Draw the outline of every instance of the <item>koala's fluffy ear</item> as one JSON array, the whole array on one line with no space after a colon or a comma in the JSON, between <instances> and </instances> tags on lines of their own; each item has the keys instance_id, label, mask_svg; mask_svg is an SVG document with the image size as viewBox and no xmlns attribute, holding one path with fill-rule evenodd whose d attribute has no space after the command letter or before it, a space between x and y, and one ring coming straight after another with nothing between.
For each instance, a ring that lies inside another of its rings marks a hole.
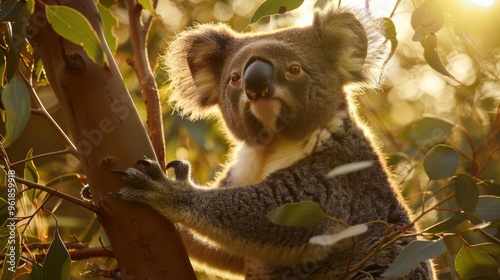
<instances>
[{"instance_id":1,"label":"koala's fluffy ear","mask_svg":"<svg viewBox=\"0 0 500 280\"><path fill-rule=\"evenodd\" d=\"M219 101L219 86L221 69L225 60L225 56L228 52L227 49L235 39L235 32L225 25L202 24L197 26L190 30L182 32L170 45L164 58L164 61L171 80L171 86L172 92L169 99L182 114L194 119L205 117L215 112L215 106Z\"/></svg>"},{"instance_id":2,"label":"koala's fluffy ear","mask_svg":"<svg viewBox=\"0 0 500 280\"><path fill-rule=\"evenodd\" d=\"M336 62L338 69L347 81L365 81L367 72L379 61L383 53L383 36L382 29L378 22L373 20L367 12L351 9L336 9L330 4L328 7L322 10L318 10L315 15L312 27L318 28L325 44L326 50L335 46L338 50L330 53L327 51L324 53L331 55Z\"/></svg>"}]
</instances>

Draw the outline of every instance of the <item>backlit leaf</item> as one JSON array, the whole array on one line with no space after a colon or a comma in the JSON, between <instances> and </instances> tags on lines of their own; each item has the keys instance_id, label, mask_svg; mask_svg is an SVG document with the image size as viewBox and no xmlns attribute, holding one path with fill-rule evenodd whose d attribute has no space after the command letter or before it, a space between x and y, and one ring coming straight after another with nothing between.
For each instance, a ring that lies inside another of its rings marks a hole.
<instances>
[{"instance_id":1,"label":"backlit leaf","mask_svg":"<svg viewBox=\"0 0 500 280\"><path fill-rule=\"evenodd\" d=\"M444 19L443 12L438 1L432 0L426 0L418 7L413 11L411 18L411 24L415 32L413 39L415 41L420 41L428 35L435 33L440 30L443 25Z\"/></svg>"},{"instance_id":2,"label":"backlit leaf","mask_svg":"<svg viewBox=\"0 0 500 280\"><path fill-rule=\"evenodd\" d=\"M391 47L390 52L386 60L385 59L384 65L391 59L395 52L398 45L397 35L396 30L395 24L393 23L392 19L388 18L382 18L384 28L385 32L384 33L386 40L390 41L391 43Z\"/></svg>"},{"instance_id":3,"label":"backlit leaf","mask_svg":"<svg viewBox=\"0 0 500 280\"><path fill-rule=\"evenodd\" d=\"M408 144L412 146L425 148L426 147L432 146L443 143L451 134L453 126L449 121L435 117L428 116L411 123L404 128L401 134L401 138Z\"/></svg>"},{"instance_id":4,"label":"backlit leaf","mask_svg":"<svg viewBox=\"0 0 500 280\"><path fill-rule=\"evenodd\" d=\"M148 11L153 15L156 15L156 12L154 8L153 4L151 0L138 0L138 2L143 8L144 9Z\"/></svg>"},{"instance_id":5,"label":"backlit leaf","mask_svg":"<svg viewBox=\"0 0 500 280\"><path fill-rule=\"evenodd\" d=\"M32 270L30 274L30 276L29 280L43 280L43 268L39 263L35 262L33 262L31 266Z\"/></svg>"},{"instance_id":6,"label":"backlit leaf","mask_svg":"<svg viewBox=\"0 0 500 280\"><path fill-rule=\"evenodd\" d=\"M478 199L478 204L474 214L482 218L487 221L495 221L500 220L500 197L496 196L488 195L484 196L480 196Z\"/></svg>"},{"instance_id":7,"label":"backlit leaf","mask_svg":"<svg viewBox=\"0 0 500 280\"><path fill-rule=\"evenodd\" d=\"M261 4L257 9L251 18L249 23L250 25L256 22L263 17L278 14L282 14L289 11L293 10L301 6L304 0L267 0Z\"/></svg>"},{"instance_id":8,"label":"backlit leaf","mask_svg":"<svg viewBox=\"0 0 500 280\"><path fill-rule=\"evenodd\" d=\"M71 261L69 253L60 237L58 230L56 228L54 235L54 239L51 244L48 250L43 266L43 279L64 280L70 279L71 267Z\"/></svg>"},{"instance_id":9,"label":"backlit leaf","mask_svg":"<svg viewBox=\"0 0 500 280\"><path fill-rule=\"evenodd\" d=\"M440 222L435 224L424 230L424 232L431 233L440 233L449 231L458 225L466 220L466 217L461 215L455 215Z\"/></svg>"},{"instance_id":10,"label":"backlit leaf","mask_svg":"<svg viewBox=\"0 0 500 280\"><path fill-rule=\"evenodd\" d=\"M449 146L445 145L437 145L428 152L425 157L423 163L424 169L429 178L432 180L445 178L453 175L458 167L459 156L456 150Z\"/></svg>"},{"instance_id":11,"label":"backlit leaf","mask_svg":"<svg viewBox=\"0 0 500 280\"><path fill-rule=\"evenodd\" d=\"M318 204L312 201L304 201L302 202L285 204L277 208L270 211L267 215L270 221L278 225L287 226L291 226L306 227L314 225L322 221L326 216L326 215L319 206Z\"/></svg>"},{"instance_id":12,"label":"backlit leaf","mask_svg":"<svg viewBox=\"0 0 500 280\"><path fill-rule=\"evenodd\" d=\"M448 77L458 83L461 83L457 79L450 74L443 64L441 59L437 51L437 37L433 32L425 37L420 41L424 49L424 57L429 66L441 74Z\"/></svg>"},{"instance_id":13,"label":"backlit leaf","mask_svg":"<svg viewBox=\"0 0 500 280\"><path fill-rule=\"evenodd\" d=\"M45 8L47 18L54 30L61 36L75 44L82 46L84 50L92 61L97 64L103 66L104 63L108 64L106 55L104 53L98 35L86 17L78 11L72 8L64 6L47 5Z\"/></svg>"},{"instance_id":14,"label":"backlit leaf","mask_svg":"<svg viewBox=\"0 0 500 280\"><path fill-rule=\"evenodd\" d=\"M39 177L39 175L36 167L34 164L33 160L30 160L25 163L24 173L24 177L23 178L29 181L33 182L38 183ZM26 191L27 195L30 200L30 201L34 201L35 197L36 189L32 188ZM27 154L26 158L31 158L33 155L33 149L30 149Z\"/></svg>"},{"instance_id":15,"label":"backlit leaf","mask_svg":"<svg viewBox=\"0 0 500 280\"><path fill-rule=\"evenodd\" d=\"M358 162L355 162L342 165L336 167L327 174L327 177L333 177L350 173L368 168L372 166L374 162L370 161L362 161Z\"/></svg>"},{"instance_id":16,"label":"backlit leaf","mask_svg":"<svg viewBox=\"0 0 500 280\"><path fill-rule=\"evenodd\" d=\"M473 178L463 174L460 174L452 179L452 184L455 189L455 199L460 210L469 213L473 213L475 210L478 203L479 195L479 191L476 182Z\"/></svg>"},{"instance_id":17,"label":"backlit leaf","mask_svg":"<svg viewBox=\"0 0 500 280\"><path fill-rule=\"evenodd\" d=\"M436 241L428 240L415 240L408 244L396 258L389 268L380 276L391 278L398 278L403 276L409 272L413 268L417 266L422 262L426 261L430 259L435 258L444 253L445 249L443 238Z\"/></svg>"},{"instance_id":18,"label":"backlit leaf","mask_svg":"<svg viewBox=\"0 0 500 280\"><path fill-rule=\"evenodd\" d=\"M359 224L357 225L351 226L335 234L315 236L315 237L310 238L309 243L319 245L327 246L332 245L344 239L356 236L364 233L368 231L368 226L365 224Z\"/></svg>"},{"instance_id":19,"label":"backlit leaf","mask_svg":"<svg viewBox=\"0 0 500 280\"><path fill-rule=\"evenodd\" d=\"M103 25L103 30L106 41L110 50L112 54L116 54L118 46L118 38L115 33L115 28L118 27L119 22L118 21L111 9L107 8L99 3L97 6L100 14Z\"/></svg>"},{"instance_id":20,"label":"backlit leaf","mask_svg":"<svg viewBox=\"0 0 500 280\"><path fill-rule=\"evenodd\" d=\"M6 131L5 140L3 144L6 147L10 146L20 135L24 129L29 119L31 103L29 94L27 89L23 82L20 81L17 77L13 77L5 88L1 96L6 113Z\"/></svg>"},{"instance_id":21,"label":"backlit leaf","mask_svg":"<svg viewBox=\"0 0 500 280\"><path fill-rule=\"evenodd\" d=\"M469 247L463 245L456 257L454 262L457 271L461 278L462 279L498 279L498 264L492 257L485 253Z\"/></svg>"}]
</instances>

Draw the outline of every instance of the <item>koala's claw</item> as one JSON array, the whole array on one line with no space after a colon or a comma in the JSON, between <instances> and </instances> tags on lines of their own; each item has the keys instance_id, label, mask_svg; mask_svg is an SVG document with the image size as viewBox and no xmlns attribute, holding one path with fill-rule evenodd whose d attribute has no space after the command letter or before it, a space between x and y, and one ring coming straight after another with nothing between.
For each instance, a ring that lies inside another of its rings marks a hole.
<instances>
[{"instance_id":1,"label":"koala's claw","mask_svg":"<svg viewBox=\"0 0 500 280\"><path fill-rule=\"evenodd\" d=\"M147 159L140 159L136 161L137 165L149 166L153 164L153 160L152 162L151 160L146 158Z\"/></svg>"},{"instance_id":2,"label":"koala's claw","mask_svg":"<svg viewBox=\"0 0 500 280\"><path fill-rule=\"evenodd\" d=\"M129 174L126 170L112 170L113 173L120 175L125 176Z\"/></svg>"},{"instance_id":3,"label":"koala's claw","mask_svg":"<svg viewBox=\"0 0 500 280\"><path fill-rule=\"evenodd\" d=\"M169 162L166 166L167 169L172 168L174 169L175 176L177 181L185 181L189 179L190 173L191 171L189 162L182 160L176 160Z\"/></svg>"}]
</instances>

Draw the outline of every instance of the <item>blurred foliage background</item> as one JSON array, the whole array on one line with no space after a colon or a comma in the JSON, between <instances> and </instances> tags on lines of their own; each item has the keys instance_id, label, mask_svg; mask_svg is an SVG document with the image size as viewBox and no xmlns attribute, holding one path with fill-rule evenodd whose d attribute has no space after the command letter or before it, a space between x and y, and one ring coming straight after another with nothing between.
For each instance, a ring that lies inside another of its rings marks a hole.
<instances>
[{"instance_id":1,"label":"blurred foliage background","mask_svg":"<svg viewBox=\"0 0 500 280\"><path fill-rule=\"evenodd\" d=\"M445 180L429 180L422 162L429 147L420 145L408 136L408 129L424 116L442 119L454 127L448 132L432 131L427 134L455 148L460 156L458 169L482 182L481 193L500 195L499 107L500 97L500 37L497 32L500 25L500 1L439 0L444 15L442 27L435 33L438 39L438 52L445 67L456 80L445 76L432 69L424 57L424 49L418 41L412 41L416 31L411 26L412 12L424 1L396 0L344 1L340 5L369 8L375 17L390 17L395 24L398 44L395 54L387 64L379 87L354 96L361 118L367 123L379 141L404 195L415 212L421 211L426 194L434 193L443 187ZM168 97L168 78L162 69L161 55L168 43L176 34L197 23L223 22L242 32L263 31L293 24L307 24L312 20L312 9L326 4L326 0L306 0L300 8L289 13L265 18L250 26L249 19L260 4L261 0L171 0L159 2L156 10L159 16L154 23L148 39L149 58L155 69L158 83L161 87L164 115L167 161L174 159L187 159L192 162L194 180L203 184L209 182L225 162L228 144L216 121L210 120L193 122L179 118L166 101ZM47 207L57 214L62 236L78 235L78 240L95 245L106 244L105 236L92 214L69 203L53 198ZM31 116L27 127L20 138L7 149L11 161L23 160L32 148L36 155L65 148L45 121L36 116ZM129 35L127 13L122 2L117 5L113 0L103 0L104 5L111 7L120 25L114 30L120 42L115 58L142 117L146 115L136 75L127 63L132 51ZM42 182L69 172L81 172L80 166L72 157L62 155L34 160ZM54 94L41 78L38 88L40 98L61 127L66 128ZM50 241L53 219L40 215L28 234L33 241ZM82 185L71 180L57 185L59 190L78 196ZM423 219L423 228L445 218L446 214L435 212ZM440 260L441 278L448 280L451 276L446 260ZM114 261L102 257L100 267L112 267ZM73 271L83 271L85 261L73 266Z\"/></svg>"}]
</instances>

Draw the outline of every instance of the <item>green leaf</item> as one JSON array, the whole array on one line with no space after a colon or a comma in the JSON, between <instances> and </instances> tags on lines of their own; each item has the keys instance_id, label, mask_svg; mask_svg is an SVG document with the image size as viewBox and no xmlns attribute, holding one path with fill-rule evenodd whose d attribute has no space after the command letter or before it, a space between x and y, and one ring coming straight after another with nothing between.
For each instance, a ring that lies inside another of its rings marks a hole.
<instances>
[{"instance_id":1,"label":"green leaf","mask_svg":"<svg viewBox=\"0 0 500 280\"><path fill-rule=\"evenodd\" d=\"M459 156L455 149L449 146L440 144L436 146L429 151L426 155L423 163L424 169L429 178L432 180L445 178L453 175L457 169L459 160Z\"/></svg>"},{"instance_id":2,"label":"green leaf","mask_svg":"<svg viewBox=\"0 0 500 280\"><path fill-rule=\"evenodd\" d=\"M39 175L36 167L34 164L33 160L30 160L25 163L24 173L24 177L23 178L32 182L38 183L39 179ZM33 188L27 190L26 193L29 199L33 202L35 199L37 190ZM27 154L26 158L31 158L33 155L33 149L30 149Z\"/></svg>"},{"instance_id":3,"label":"green leaf","mask_svg":"<svg viewBox=\"0 0 500 280\"><path fill-rule=\"evenodd\" d=\"M368 226L365 224L360 224L352 226L351 226L335 234L327 235L313 236L315 237L310 238L309 243L319 245L327 246L332 245L344 239L352 237L357 236L364 233L368 231Z\"/></svg>"},{"instance_id":4,"label":"green leaf","mask_svg":"<svg viewBox=\"0 0 500 280\"><path fill-rule=\"evenodd\" d=\"M493 255L499 257L500 257L500 244L490 243L486 243L484 244L478 244L474 246L474 249L478 250L478 251Z\"/></svg>"},{"instance_id":5,"label":"green leaf","mask_svg":"<svg viewBox=\"0 0 500 280\"><path fill-rule=\"evenodd\" d=\"M26 5L26 1L14 0L8 0L3 2L0 8L0 22L10 21L14 21L18 19L19 19L19 15L23 9L25 9Z\"/></svg>"},{"instance_id":6,"label":"green leaf","mask_svg":"<svg viewBox=\"0 0 500 280\"><path fill-rule=\"evenodd\" d=\"M118 27L119 23L117 19L112 10L106 7L99 3L97 6L100 14L103 25L103 30L106 41L110 50L112 54L116 54L118 46L118 38L115 33L115 28Z\"/></svg>"},{"instance_id":7,"label":"green leaf","mask_svg":"<svg viewBox=\"0 0 500 280\"><path fill-rule=\"evenodd\" d=\"M381 275L382 277L393 278L398 278L403 276L409 272L413 268L417 266L421 263L429 259L435 258L444 253L445 249L443 239L440 239L436 241L428 240L415 240L408 244L396 258L389 268Z\"/></svg>"},{"instance_id":8,"label":"green leaf","mask_svg":"<svg viewBox=\"0 0 500 280\"><path fill-rule=\"evenodd\" d=\"M104 63L109 64L106 56L103 51L98 35L84 15L72 8L64 6L48 5L45 8L47 18L54 30L61 36L75 44L82 46L84 50L92 61L98 65L103 66Z\"/></svg>"},{"instance_id":9,"label":"green leaf","mask_svg":"<svg viewBox=\"0 0 500 280\"><path fill-rule=\"evenodd\" d=\"M500 220L500 197L496 196L487 195L485 196L480 196L478 199L478 204L476 209L475 210L474 214L480 217L486 221L495 221Z\"/></svg>"},{"instance_id":10,"label":"green leaf","mask_svg":"<svg viewBox=\"0 0 500 280\"><path fill-rule=\"evenodd\" d=\"M9 147L20 136L28 121L30 114L31 100L27 88L17 77L13 77L7 85L3 92L1 97L6 113L6 131L5 140L3 144L5 147Z\"/></svg>"},{"instance_id":11,"label":"green leaf","mask_svg":"<svg viewBox=\"0 0 500 280\"><path fill-rule=\"evenodd\" d=\"M485 253L476 250L467 246L463 245L456 257L454 262L457 271L461 278L462 279L498 279L498 264L492 257Z\"/></svg>"},{"instance_id":12,"label":"green leaf","mask_svg":"<svg viewBox=\"0 0 500 280\"><path fill-rule=\"evenodd\" d=\"M154 8L153 4L151 0L138 0L138 2L143 8L144 9L148 11L153 15L156 15L156 12Z\"/></svg>"},{"instance_id":13,"label":"green leaf","mask_svg":"<svg viewBox=\"0 0 500 280\"><path fill-rule=\"evenodd\" d=\"M32 262L31 266L32 270L30 274L30 276L29 280L43 280L43 268L40 264L36 262Z\"/></svg>"},{"instance_id":14,"label":"green leaf","mask_svg":"<svg viewBox=\"0 0 500 280\"><path fill-rule=\"evenodd\" d=\"M2 239L1 237L0 240L5 240L6 244L6 249L5 255L2 266L1 276L1 280L13 279L15 273L17 269L18 264L21 254L21 240L16 226L10 227L3 225L0 231L0 235L2 235ZM11 224L9 220L7 224Z\"/></svg>"},{"instance_id":15,"label":"green leaf","mask_svg":"<svg viewBox=\"0 0 500 280\"><path fill-rule=\"evenodd\" d=\"M287 226L308 227L316 224L320 222L327 217L318 204L312 201L304 201L302 202L285 204L277 208L270 211L267 215L270 221L278 225Z\"/></svg>"},{"instance_id":16,"label":"green leaf","mask_svg":"<svg viewBox=\"0 0 500 280\"><path fill-rule=\"evenodd\" d=\"M433 32L425 37L420 41L424 49L424 58L430 67L439 73L443 75L448 77L454 81L461 84L458 80L449 73L443 64L439 55L437 51L437 37Z\"/></svg>"},{"instance_id":17,"label":"green leaf","mask_svg":"<svg viewBox=\"0 0 500 280\"><path fill-rule=\"evenodd\" d=\"M437 223L424 230L424 232L429 233L439 233L448 232L452 229L460 224L466 220L466 217L462 215L455 215L451 217Z\"/></svg>"},{"instance_id":18,"label":"green leaf","mask_svg":"<svg viewBox=\"0 0 500 280\"><path fill-rule=\"evenodd\" d=\"M401 134L401 138L408 144L415 147L419 147L432 146L443 143L451 134L451 131L453 127L452 123L446 120L434 117L425 117L407 125L403 130Z\"/></svg>"},{"instance_id":19,"label":"green leaf","mask_svg":"<svg viewBox=\"0 0 500 280\"><path fill-rule=\"evenodd\" d=\"M432 0L427 0L420 5L420 6L416 8L412 14L411 19L411 24L415 32L413 37L413 41L420 41L428 35L435 33L440 30L443 25L444 19L443 12L438 1Z\"/></svg>"},{"instance_id":20,"label":"green leaf","mask_svg":"<svg viewBox=\"0 0 500 280\"><path fill-rule=\"evenodd\" d=\"M374 162L370 161L361 161L359 162L355 162L341 165L337 167L336 167L327 174L327 177L331 178L337 176L346 174L354 172L368 168L372 166Z\"/></svg>"},{"instance_id":21,"label":"green leaf","mask_svg":"<svg viewBox=\"0 0 500 280\"><path fill-rule=\"evenodd\" d=\"M43 269L43 279L63 280L70 279L71 267L71 261L69 253L60 237L58 230L56 228L54 235L54 239L51 244L49 248L44 262Z\"/></svg>"},{"instance_id":22,"label":"green leaf","mask_svg":"<svg viewBox=\"0 0 500 280\"><path fill-rule=\"evenodd\" d=\"M7 25L8 32L8 36L6 36L8 46L7 51L5 55L6 61L5 77L4 77L6 81L10 81L15 75L18 69L20 58L20 54L23 49L25 49L27 38L26 30L28 22L28 18L30 15L28 9L21 9L17 15L14 21Z\"/></svg>"},{"instance_id":23,"label":"green leaf","mask_svg":"<svg viewBox=\"0 0 500 280\"><path fill-rule=\"evenodd\" d=\"M304 0L267 0L260 5L255 12L251 18L249 24L250 25L256 22L263 17L278 14L283 14L287 12L295 9L301 6Z\"/></svg>"},{"instance_id":24,"label":"green leaf","mask_svg":"<svg viewBox=\"0 0 500 280\"><path fill-rule=\"evenodd\" d=\"M386 40L390 41L391 43L391 49L389 54L387 58L384 63L384 65L391 59L395 52L398 45L397 34L395 25L392 20L392 19L386 17L382 18L382 19L385 32L384 33Z\"/></svg>"},{"instance_id":25,"label":"green leaf","mask_svg":"<svg viewBox=\"0 0 500 280\"><path fill-rule=\"evenodd\" d=\"M464 174L460 174L453 178L451 182L455 189L455 199L460 210L462 210L467 213L473 213L475 210L478 203L479 196L479 192L478 187L474 179Z\"/></svg>"}]
</instances>

